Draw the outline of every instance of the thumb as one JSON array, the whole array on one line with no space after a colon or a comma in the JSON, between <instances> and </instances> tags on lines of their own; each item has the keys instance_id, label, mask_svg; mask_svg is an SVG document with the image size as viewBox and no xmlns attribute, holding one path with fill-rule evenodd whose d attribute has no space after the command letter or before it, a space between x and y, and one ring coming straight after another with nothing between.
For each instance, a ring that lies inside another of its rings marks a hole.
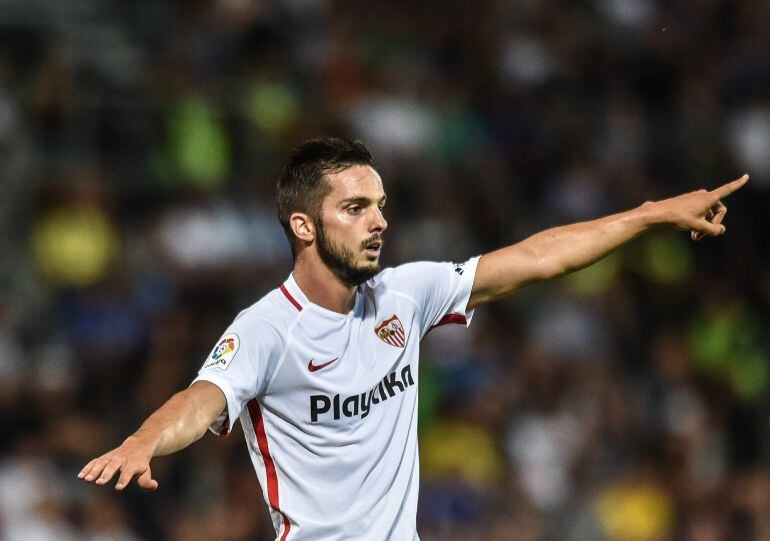
<instances>
[{"instance_id":1,"label":"thumb","mask_svg":"<svg viewBox=\"0 0 770 541\"><path fill-rule=\"evenodd\" d=\"M152 478L151 470L149 466L137 479L137 485L142 489L148 491L155 491L158 487L158 482Z\"/></svg>"}]
</instances>

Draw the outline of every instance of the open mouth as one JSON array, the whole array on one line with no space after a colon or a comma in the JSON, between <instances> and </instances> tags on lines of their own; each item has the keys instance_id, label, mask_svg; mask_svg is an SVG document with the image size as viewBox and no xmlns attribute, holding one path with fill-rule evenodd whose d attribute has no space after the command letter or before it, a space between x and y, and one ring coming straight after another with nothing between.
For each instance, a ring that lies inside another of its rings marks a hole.
<instances>
[{"instance_id":1,"label":"open mouth","mask_svg":"<svg viewBox=\"0 0 770 541\"><path fill-rule=\"evenodd\" d=\"M365 251L370 255L378 256L380 253L383 244L382 240L378 240L367 243L364 246Z\"/></svg>"}]
</instances>

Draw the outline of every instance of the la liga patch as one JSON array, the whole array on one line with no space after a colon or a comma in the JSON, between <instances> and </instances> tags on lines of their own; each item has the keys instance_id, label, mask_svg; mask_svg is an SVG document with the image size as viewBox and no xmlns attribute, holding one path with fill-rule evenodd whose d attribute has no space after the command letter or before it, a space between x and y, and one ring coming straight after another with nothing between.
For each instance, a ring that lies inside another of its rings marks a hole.
<instances>
[{"instance_id":1,"label":"la liga patch","mask_svg":"<svg viewBox=\"0 0 770 541\"><path fill-rule=\"evenodd\" d=\"M222 370L226 370L240 347L240 341L236 333L226 334L212 352L203 369L218 368Z\"/></svg>"}]
</instances>

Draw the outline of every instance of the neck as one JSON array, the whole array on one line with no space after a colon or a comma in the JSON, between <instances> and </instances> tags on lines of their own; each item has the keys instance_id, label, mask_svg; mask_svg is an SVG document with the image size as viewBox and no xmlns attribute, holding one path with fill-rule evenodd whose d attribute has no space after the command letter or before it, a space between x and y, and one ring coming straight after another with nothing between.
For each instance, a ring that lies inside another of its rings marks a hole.
<instances>
[{"instance_id":1,"label":"neck","mask_svg":"<svg viewBox=\"0 0 770 541\"><path fill-rule=\"evenodd\" d=\"M330 269L317 258L303 257L304 254L299 254L296 260L293 272L295 280L302 291L311 302L326 309L342 314L347 314L354 306L357 287L343 283Z\"/></svg>"}]
</instances>

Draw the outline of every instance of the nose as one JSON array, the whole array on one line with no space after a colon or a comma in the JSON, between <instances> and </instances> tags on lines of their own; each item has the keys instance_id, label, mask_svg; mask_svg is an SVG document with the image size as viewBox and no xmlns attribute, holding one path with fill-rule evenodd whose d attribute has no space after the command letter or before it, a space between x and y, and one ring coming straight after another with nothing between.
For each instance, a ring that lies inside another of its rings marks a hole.
<instances>
[{"instance_id":1,"label":"nose","mask_svg":"<svg viewBox=\"0 0 770 541\"><path fill-rule=\"evenodd\" d=\"M381 209L375 206L375 216L373 221L371 231L383 232L387 229L388 223L383 214Z\"/></svg>"}]
</instances>

